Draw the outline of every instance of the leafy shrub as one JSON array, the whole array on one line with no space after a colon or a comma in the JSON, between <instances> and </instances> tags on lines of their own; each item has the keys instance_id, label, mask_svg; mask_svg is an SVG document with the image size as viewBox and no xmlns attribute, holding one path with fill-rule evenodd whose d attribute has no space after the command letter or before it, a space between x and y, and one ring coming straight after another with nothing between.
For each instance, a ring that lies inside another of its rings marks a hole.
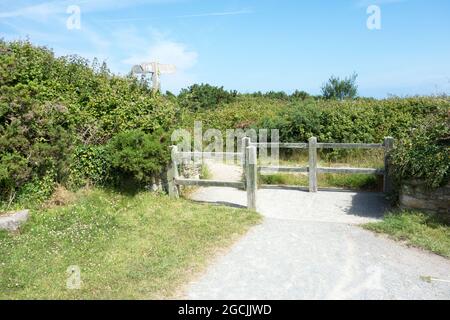
<instances>
[{"instance_id":1,"label":"leafy shrub","mask_svg":"<svg viewBox=\"0 0 450 320\"><path fill-rule=\"evenodd\" d=\"M279 129L280 133L280 141L287 142L307 141L310 137L319 135L321 131L321 111L313 104L308 103L300 106L294 104L280 111L280 112L276 117L264 119L259 126L263 128Z\"/></svg>"},{"instance_id":2,"label":"leafy shrub","mask_svg":"<svg viewBox=\"0 0 450 320\"><path fill-rule=\"evenodd\" d=\"M62 181L67 172L66 168L72 145L72 128L69 122L69 116L66 109L60 105L41 103L32 98L32 88L18 84L14 88L2 87L0 91L0 161L1 167L0 172L0 198L5 198L14 193L35 176L42 177L50 170L55 171L55 180Z\"/></svg>"},{"instance_id":3,"label":"leafy shrub","mask_svg":"<svg viewBox=\"0 0 450 320\"><path fill-rule=\"evenodd\" d=\"M448 183L450 175L450 151L448 143L450 136L450 123L448 117L444 114L437 114L427 118L416 128L410 131L410 136L406 137L398 143L391 155L391 161L393 168L393 172L399 184L401 181L415 178L424 180L429 188L436 188Z\"/></svg>"},{"instance_id":4,"label":"leafy shrub","mask_svg":"<svg viewBox=\"0 0 450 320\"><path fill-rule=\"evenodd\" d=\"M224 90L223 87L217 87L206 84L194 84L188 88L181 91L178 97L181 105L186 108L192 111L197 111L209 109L216 109L219 105L232 102L236 98L237 92L232 92Z\"/></svg>"},{"instance_id":5,"label":"leafy shrub","mask_svg":"<svg viewBox=\"0 0 450 320\"><path fill-rule=\"evenodd\" d=\"M339 77L331 76L327 83L324 84L322 88L322 94L325 99L336 99L341 100L348 99L352 99L356 98L357 94L357 87L356 82L357 74L353 74L353 75L349 77L344 79L340 79Z\"/></svg>"},{"instance_id":6,"label":"leafy shrub","mask_svg":"<svg viewBox=\"0 0 450 320\"><path fill-rule=\"evenodd\" d=\"M10 199L22 193L21 189L32 190L27 184L43 178L50 171L55 173L52 177L57 184L70 182L74 186L88 180L98 184L103 173L107 169L101 151L94 146L106 144L111 138L120 132L139 129L149 133L163 130L167 131L175 124L179 115L176 102L163 96L153 95L151 90L147 85L132 77L122 77L111 74L106 65L94 61L91 66L87 60L77 56L55 57L52 51L44 47L37 47L26 41L6 42L0 39L0 201Z\"/></svg>"},{"instance_id":7,"label":"leafy shrub","mask_svg":"<svg viewBox=\"0 0 450 320\"><path fill-rule=\"evenodd\" d=\"M56 181L55 172L50 170L41 177L35 176L22 187L18 192L16 202L20 204L24 204L26 205L32 202L35 204L39 204L43 202L50 197L55 189L56 185Z\"/></svg>"},{"instance_id":8,"label":"leafy shrub","mask_svg":"<svg viewBox=\"0 0 450 320\"><path fill-rule=\"evenodd\" d=\"M169 158L168 146L164 135L160 132L156 132L152 134L147 134L140 130L133 130L120 133L113 137L106 147L106 153L110 168L110 173L117 185L123 186L127 184L131 181L143 185L150 183L153 177L161 172L162 169L167 165Z\"/></svg>"},{"instance_id":9,"label":"leafy shrub","mask_svg":"<svg viewBox=\"0 0 450 320\"><path fill-rule=\"evenodd\" d=\"M15 195L16 189L26 183L29 178L31 174L27 159L16 153L2 153L0 160L0 189L2 200L7 200L12 201Z\"/></svg>"},{"instance_id":10,"label":"leafy shrub","mask_svg":"<svg viewBox=\"0 0 450 320\"><path fill-rule=\"evenodd\" d=\"M432 114L446 112L450 107L450 98L436 98L414 97L416 98L375 100L363 99L348 101L329 100L325 101L308 100L291 103L275 108L276 112L259 112L260 117L255 126L260 128L279 129L281 142L305 142L313 135L317 137L320 142L379 143L387 136L392 136L397 140L409 136L411 128L416 127L423 119Z\"/></svg>"},{"instance_id":11,"label":"leafy shrub","mask_svg":"<svg viewBox=\"0 0 450 320\"><path fill-rule=\"evenodd\" d=\"M69 185L73 188L77 188L89 183L96 185L102 185L108 181L109 165L106 155L106 151L103 145L96 146L88 145L80 145L82 146L77 146L72 156L70 164L70 168Z\"/></svg>"},{"instance_id":12,"label":"leafy shrub","mask_svg":"<svg viewBox=\"0 0 450 320\"><path fill-rule=\"evenodd\" d=\"M262 96L266 98L272 99L287 100L289 99L289 95L286 92L282 91L269 91L265 93Z\"/></svg>"},{"instance_id":13,"label":"leafy shrub","mask_svg":"<svg viewBox=\"0 0 450 320\"><path fill-rule=\"evenodd\" d=\"M306 91L302 91L296 90L292 93L291 98L295 99L304 100L305 100L311 97Z\"/></svg>"},{"instance_id":14,"label":"leafy shrub","mask_svg":"<svg viewBox=\"0 0 450 320\"><path fill-rule=\"evenodd\" d=\"M256 126L262 118L271 118L276 116L277 112L286 107L285 103L278 100L261 97L246 96L242 95L237 97L234 101L214 110L203 110L195 112L187 111L182 117L183 121L181 125L188 129L192 129L194 125L194 121L202 121L203 127L207 129L212 128L222 130L224 133L226 129L245 128Z\"/></svg>"}]
</instances>

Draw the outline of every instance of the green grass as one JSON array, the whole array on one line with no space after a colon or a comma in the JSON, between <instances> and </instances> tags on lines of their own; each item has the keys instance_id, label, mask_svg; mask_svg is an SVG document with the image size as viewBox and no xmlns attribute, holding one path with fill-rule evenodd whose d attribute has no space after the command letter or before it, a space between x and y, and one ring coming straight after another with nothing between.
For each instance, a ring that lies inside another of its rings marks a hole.
<instances>
[{"instance_id":1,"label":"green grass","mask_svg":"<svg viewBox=\"0 0 450 320\"><path fill-rule=\"evenodd\" d=\"M78 194L75 202L67 206L32 212L30 220L17 235L0 232L0 299L144 299L176 297L181 286L204 267L206 263L217 250L229 245L260 219L256 213L244 210L196 204L183 200L172 200L166 196L147 193L128 196L109 191L97 189ZM80 266L82 285L80 290L66 289L67 268L72 265Z\"/></svg>"},{"instance_id":2,"label":"green grass","mask_svg":"<svg viewBox=\"0 0 450 320\"><path fill-rule=\"evenodd\" d=\"M384 165L384 152L380 149L371 149L367 150L359 149L349 150L341 149L337 149L331 153L330 151L326 152L321 150L318 151L318 166L325 167L343 167L341 166L360 168L364 167L371 168L382 168ZM284 149L280 151L279 162L281 166L308 166L308 153L307 149L297 150ZM264 159L258 159L263 163L264 163Z\"/></svg>"},{"instance_id":3,"label":"green grass","mask_svg":"<svg viewBox=\"0 0 450 320\"><path fill-rule=\"evenodd\" d=\"M201 167L200 178L200 179L207 180L212 178L212 174L209 169L207 165L203 163Z\"/></svg>"},{"instance_id":4,"label":"green grass","mask_svg":"<svg viewBox=\"0 0 450 320\"><path fill-rule=\"evenodd\" d=\"M318 174L318 183L319 187L327 188L328 187L334 187L354 190L377 191L382 188L382 182L376 175L352 174ZM276 185L299 186L308 186L308 176L297 174L272 174L270 175L261 175L259 179L259 184Z\"/></svg>"},{"instance_id":5,"label":"green grass","mask_svg":"<svg viewBox=\"0 0 450 320\"><path fill-rule=\"evenodd\" d=\"M351 151L345 150L339 150L331 153L319 152L319 157L318 166L323 167L343 167L366 168L383 168L383 152L380 150L355 150ZM383 184L381 176L361 174L318 174L318 181L319 187L326 188L334 187L354 190L373 191L382 191ZM308 186L308 175L296 174L279 173L281 174L261 175L259 179L259 184L276 185L299 186ZM298 151L294 151L286 153L280 155L279 166L308 167L308 152L304 150ZM261 164L265 164L263 160Z\"/></svg>"},{"instance_id":6,"label":"green grass","mask_svg":"<svg viewBox=\"0 0 450 320\"><path fill-rule=\"evenodd\" d=\"M445 257L450 258L450 218L442 216L410 211L401 211L388 214L382 222L374 223L370 223L363 226L365 229L380 233L387 234L394 239L404 241L409 244L420 248L425 249Z\"/></svg>"}]
</instances>

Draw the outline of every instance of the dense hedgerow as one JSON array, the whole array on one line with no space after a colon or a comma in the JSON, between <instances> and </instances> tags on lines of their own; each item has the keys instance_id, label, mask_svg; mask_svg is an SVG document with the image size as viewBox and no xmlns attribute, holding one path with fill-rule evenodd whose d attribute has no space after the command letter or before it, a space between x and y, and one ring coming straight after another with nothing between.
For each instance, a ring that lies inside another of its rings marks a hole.
<instances>
[{"instance_id":1,"label":"dense hedgerow","mask_svg":"<svg viewBox=\"0 0 450 320\"><path fill-rule=\"evenodd\" d=\"M161 173L169 160L169 150L165 142L167 138L166 134L157 131L151 134L147 134L141 130L131 130L122 132L118 134L110 141L106 147L106 157L110 166L110 172L116 186L137 185L144 186L152 182L152 177Z\"/></svg>"},{"instance_id":2,"label":"dense hedgerow","mask_svg":"<svg viewBox=\"0 0 450 320\"><path fill-rule=\"evenodd\" d=\"M450 122L448 117L443 113L438 113L425 118L416 128L412 129L406 137L398 142L391 156L391 160L394 170L392 171L399 185L403 180L416 179L421 179L431 188L436 188L448 183L450 175Z\"/></svg>"},{"instance_id":3,"label":"dense hedgerow","mask_svg":"<svg viewBox=\"0 0 450 320\"><path fill-rule=\"evenodd\" d=\"M56 183L77 187L89 181L100 185L125 179L134 179L138 185L147 184L154 173L164 167L167 157L168 140L162 138L161 132L169 133L176 126L192 129L195 120L202 120L204 129L213 128L222 130L238 128L256 128L279 129L281 142L304 142L313 135L323 142L381 142L385 136L394 136L398 146L392 156L393 164L398 167L398 180L416 177L426 179L433 188L448 181L448 146L443 148L441 141L447 133L441 128L448 128L447 120L450 101L449 97L428 97L394 98L381 100L361 98L341 101L313 97L302 91L289 95L283 92L243 94L208 85L194 85L182 91L178 98L172 94L166 96L154 95L146 83L131 77L114 76L105 64L91 63L77 56L55 57L50 49L34 46L28 42L6 42L0 40L0 201L12 202L16 199L26 199L30 193L35 193L39 199L47 197ZM427 128L426 123L434 123L433 129Z\"/></svg>"},{"instance_id":4,"label":"dense hedgerow","mask_svg":"<svg viewBox=\"0 0 450 320\"><path fill-rule=\"evenodd\" d=\"M401 99L371 100L362 99L350 101L311 101L301 104L293 104L280 111L276 116L265 117L256 127L275 128L280 129L280 140L287 142L307 141L309 137L316 136L321 142L345 142L378 143L382 142L384 137L390 136L394 137L397 146L392 153L392 170L398 183L414 178L423 180L432 188L448 183L450 167L450 157L448 144L450 99L446 97L436 98L427 98L418 97ZM344 150L339 152L335 151L333 157L340 154L345 155L349 152Z\"/></svg>"},{"instance_id":5,"label":"dense hedgerow","mask_svg":"<svg viewBox=\"0 0 450 320\"><path fill-rule=\"evenodd\" d=\"M311 100L304 103L291 104L282 109L276 116L265 117L256 123L256 127L275 128L280 129L280 139L287 142L302 141L307 141L309 137L316 136L321 142L356 142L377 143L382 141L385 136L392 136L397 139L401 139L409 135L410 129L416 127L420 121L430 115L448 110L450 106L450 98L410 98L400 99L399 98L382 100L363 99L344 101L315 101Z\"/></svg>"},{"instance_id":6,"label":"dense hedgerow","mask_svg":"<svg viewBox=\"0 0 450 320\"><path fill-rule=\"evenodd\" d=\"M56 57L50 49L34 46L28 42L10 42L0 41L0 200L13 200L30 183L51 175L50 183L80 182L84 179L100 180L107 167L101 158L93 157L92 150L105 144L118 133L137 129L149 135L160 130L169 130L176 121L177 113L176 104L158 95L152 95L151 90L147 85L131 77L121 77L111 74L105 64L98 64L95 60L91 66L88 61L76 56Z\"/></svg>"},{"instance_id":7,"label":"dense hedgerow","mask_svg":"<svg viewBox=\"0 0 450 320\"><path fill-rule=\"evenodd\" d=\"M204 128L213 128L223 130L237 128L263 128L280 130L280 140L284 142L305 142L313 135L323 142L357 142L378 143L383 141L384 137L389 136L399 139L409 135L410 129L418 126L421 119L438 112L443 113L450 109L450 97L427 97L393 98L380 100L363 98L342 101L334 100L323 100L310 98L294 100L285 100L276 98L256 97L249 95L239 95L235 100L216 109L185 113L182 124L187 128L192 128L195 120L202 121Z\"/></svg>"},{"instance_id":8,"label":"dense hedgerow","mask_svg":"<svg viewBox=\"0 0 450 320\"><path fill-rule=\"evenodd\" d=\"M430 117L436 119L431 122L443 128L448 128L448 113L450 109L450 98L445 96L439 97L426 97L392 98L380 100L365 98L341 101L335 100L323 100L311 97L303 99L284 99L277 96L272 98L256 95L240 95L232 102L213 110L206 110L186 114L183 122L186 128L192 128L195 120L202 121L204 130L211 128L223 130L237 128L249 129L254 128L279 129L281 142L306 142L312 136L316 136L320 142L381 143L386 136L394 137L397 145L404 146L395 150L395 164L400 170L395 170L398 179L421 178L426 179L432 187L448 181L448 149L436 143L437 136L431 136L423 125L430 122ZM416 130L425 134L421 137L428 137L429 149L418 151L425 140L418 138L412 142ZM335 151L331 155L337 158L348 155L346 149L339 152ZM404 150L407 145L413 146L409 151Z\"/></svg>"},{"instance_id":9,"label":"dense hedgerow","mask_svg":"<svg viewBox=\"0 0 450 320\"><path fill-rule=\"evenodd\" d=\"M195 84L187 88L182 90L178 96L178 100L180 105L185 108L195 112L203 110L214 109L223 104L232 102L237 95L237 91L228 91L221 87L217 87L206 84Z\"/></svg>"},{"instance_id":10,"label":"dense hedgerow","mask_svg":"<svg viewBox=\"0 0 450 320\"><path fill-rule=\"evenodd\" d=\"M72 189L76 189L90 183L97 185L103 185L108 183L110 174L110 164L107 158L107 153L105 145L78 145L75 149L71 157L69 167L70 172L69 175L68 186Z\"/></svg>"}]
</instances>

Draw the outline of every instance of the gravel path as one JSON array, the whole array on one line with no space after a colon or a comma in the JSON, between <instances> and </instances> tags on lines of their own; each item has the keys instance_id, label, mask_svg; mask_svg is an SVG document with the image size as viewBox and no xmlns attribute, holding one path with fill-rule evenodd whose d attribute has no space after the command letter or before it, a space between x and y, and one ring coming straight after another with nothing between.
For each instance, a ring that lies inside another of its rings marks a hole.
<instances>
[{"instance_id":1,"label":"gravel path","mask_svg":"<svg viewBox=\"0 0 450 320\"><path fill-rule=\"evenodd\" d=\"M188 286L186 297L193 299L450 299L450 283L442 282L429 283L422 280L423 276L450 280L450 260L416 249L407 247L386 238L361 229L357 224L379 220L387 206L382 195L375 193L359 193L330 191L313 194L296 190L262 189L257 192L257 210L265 217L262 224L254 228L225 254L216 260L202 277ZM192 195L192 200L239 206L246 206L246 196L244 191L226 188L202 188ZM209 168L216 180L219 175L237 178L240 167L215 164Z\"/></svg>"}]
</instances>

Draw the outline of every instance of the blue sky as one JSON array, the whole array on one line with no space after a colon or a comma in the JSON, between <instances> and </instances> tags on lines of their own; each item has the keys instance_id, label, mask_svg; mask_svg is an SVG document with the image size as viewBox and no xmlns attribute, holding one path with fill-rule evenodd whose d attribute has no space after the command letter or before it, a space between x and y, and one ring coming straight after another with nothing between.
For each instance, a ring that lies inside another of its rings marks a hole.
<instances>
[{"instance_id":1,"label":"blue sky","mask_svg":"<svg viewBox=\"0 0 450 320\"><path fill-rule=\"evenodd\" d=\"M446 0L277 0L121 0L84 0L54 1L2 0L0 4L0 36L8 40L29 38L32 42L53 48L57 55L77 54L90 59L96 57L107 62L113 72L123 74L128 72L133 64L153 60L177 65L177 74L162 76L163 90L176 91L193 83L208 83L243 92L278 90L291 91L299 89L318 95L321 86L331 75L346 76L354 72L359 74L358 82L361 96L385 97L389 94L402 95L450 93L450 1ZM381 30L369 30L365 24L369 16L366 11L369 5L378 5L381 10ZM66 11L71 4L80 7L81 29L68 29L65 24L70 15Z\"/></svg>"}]
</instances>

